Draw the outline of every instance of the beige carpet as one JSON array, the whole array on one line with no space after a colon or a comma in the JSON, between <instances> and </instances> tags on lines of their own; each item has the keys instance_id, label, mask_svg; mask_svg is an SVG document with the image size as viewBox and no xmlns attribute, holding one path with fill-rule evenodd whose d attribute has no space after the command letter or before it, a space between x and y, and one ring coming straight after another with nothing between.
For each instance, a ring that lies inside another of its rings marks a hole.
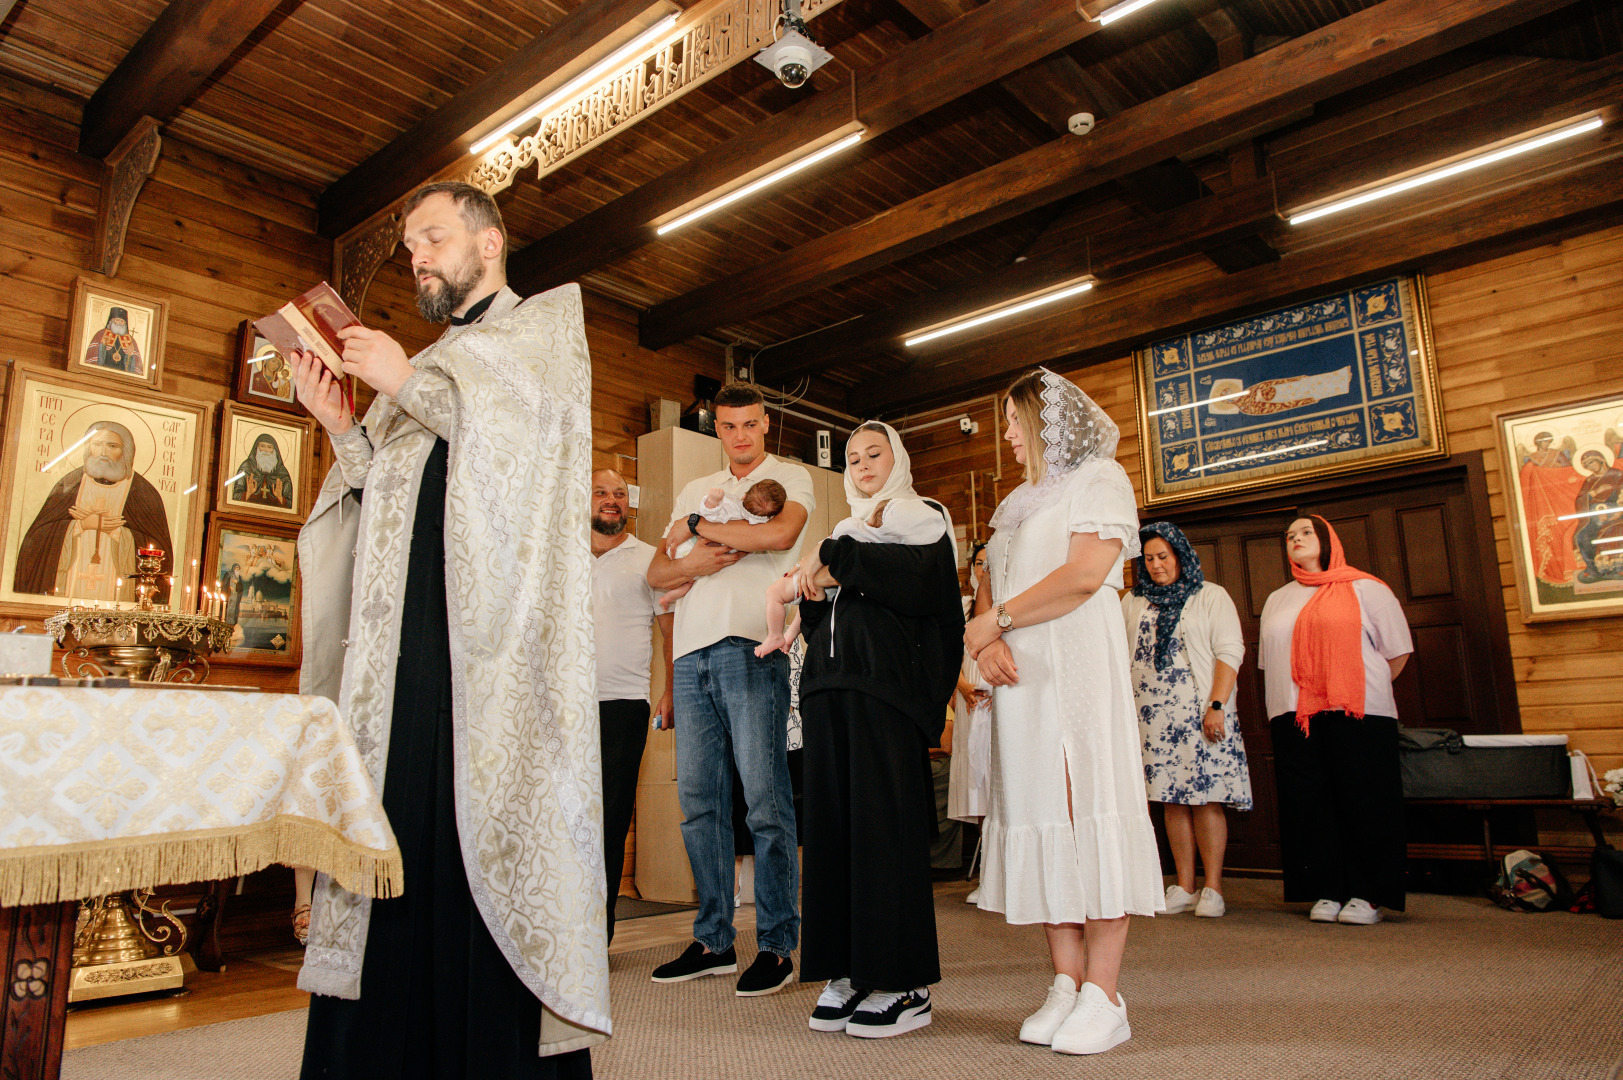
<instances>
[{"instance_id":1,"label":"beige carpet","mask_svg":"<svg viewBox=\"0 0 1623 1080\"><path fill-rule=\"evenodd\" d=\"M617 1036L593 1055L595 1075L612 1080L684 1078L974 1080L1081 1075L1139 1080L1254 1078L1606 1080L1623 1050L1623 925L1591 916L1510 914L1474 898L1411 896L1409 914L1373 928L1309 924L1301 910L1284 906L1275 883L1234 880L1230 885L1230 914L1219 921L1185 915L1135 921L1122 987L1135 1033L1131 1041L1101 1057L1075 1060L1016 1042L1018 1022L1041 1002L1048 979L1040 929L1011 927L960 902L961 889L938 900L945 980L937 989L933 1026L897 1039L868 1041L811 1032L804 1023L820 987L795 984L771 998L738 999L726 977L664 987L647 981L651 968L677 951L666 947L611 958ZM69 1054L63 1080L209 1080L295 1077L303 1014L296 1012L89 1048ZM747 959L753 945L747 936L739 942Z\"/></svg>"}]
</instances>

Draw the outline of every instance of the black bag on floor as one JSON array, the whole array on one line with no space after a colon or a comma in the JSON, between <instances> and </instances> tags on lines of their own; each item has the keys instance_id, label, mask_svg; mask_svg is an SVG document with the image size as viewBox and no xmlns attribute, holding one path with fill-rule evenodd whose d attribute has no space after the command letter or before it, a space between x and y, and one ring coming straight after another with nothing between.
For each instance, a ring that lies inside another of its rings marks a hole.
<instances>
[{"instance_id":1,"label":"black bag on floor","mask_svg":"<svg viewBox=\"0 0 1623 1080\"><path fill-rule=\"evenodd\" d=\"M1623 850L1608 847L1595 849L1591 863L1591 889L1597 913L1608 918L1623 918Z\"/></svg>"},{"instance_id":2,"label":"black bag on floor","mask_svg":"<svg viewBox=\"0 0 1623 1080\"><path fill-rule=\"evenodd\" d=\"M1572 907L1575 897L1564 878L1550 861L1531 851L1519 850L1502 857L1500 879L1488 890L1492 899L1507 910L1529 912L1567 910Z\"/></svg>"}]
</instances>

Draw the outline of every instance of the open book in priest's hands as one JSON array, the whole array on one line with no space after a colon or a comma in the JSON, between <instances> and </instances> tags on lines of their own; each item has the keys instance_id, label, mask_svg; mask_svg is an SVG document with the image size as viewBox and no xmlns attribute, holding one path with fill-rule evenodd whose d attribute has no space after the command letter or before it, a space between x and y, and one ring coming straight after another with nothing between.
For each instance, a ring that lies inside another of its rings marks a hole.
<instances>
[{"instance_id":1,"label":"open book in priest's hands","mask_svg":"<svg viewBox=\"0 0 1623 1080\"><path fill-rule=\"evenodd\" d=\"M346 407L353 415L354 403L353 377L345 374L342 367L343 344L337 333L343 328L362 325L359 319L330 285L324 281L285 304L275 311L254 321L255 328L288 361L295 350L316 356L332 373L341 390Z\"/></svg>"}]
</instances>

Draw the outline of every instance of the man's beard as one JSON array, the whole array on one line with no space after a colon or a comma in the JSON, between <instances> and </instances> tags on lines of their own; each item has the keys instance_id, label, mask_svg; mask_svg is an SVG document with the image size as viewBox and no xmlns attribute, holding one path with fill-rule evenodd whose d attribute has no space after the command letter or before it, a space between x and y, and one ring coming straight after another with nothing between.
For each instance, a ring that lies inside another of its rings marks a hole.
<instances>
[{"instance_id":1,"label":"man's beard","mask_svg":"<svg viewBox=\"0 0 1623 1080\"><path fill-rule=\"evenodd\" d=\"M616 536L624 531L626 524L624 517L614 521L608 521L598 515L593 515L591 519L591 526L594 531L605 536Z\"/></svg>"},{"instance_id":2,"label":"man's beard","mask_svg":"<svg viewBox=\"0 0 1623 1080\"><path fill-rule=\"evenodd\" d=\"M257 453L254 458L255 463L260 471L266 473L273 472L279 464L276 453Z\"/></svg>"},{"instance_id":3,"label":"man's beard","mask_svg":"<svg viewBox=\"0 0 1623 1080\"><path fill-rule=\"evenodd\" d=\"M85 472L95 480L107 482L116 482L121 481L128 475L129 470L126 464L104 457L92 457L86 459L84 466Z\"/></svg>"},{"instance_id":4,"label":"man's beard","mask_svg":"<svg viewBox=\"0 0 1623 1080\"><path fill-rule=\"evenodd\" d=\"M470 245L465 260L451 269L450 274L435 270L423 271L430 278L438 278L441 284L437 291L432 291L428 280L420 277L417 284L416 304L421 316L431 322L446 322L469 297L482 280L483 266L477 251Z\"/></svg>"}]
</instances>

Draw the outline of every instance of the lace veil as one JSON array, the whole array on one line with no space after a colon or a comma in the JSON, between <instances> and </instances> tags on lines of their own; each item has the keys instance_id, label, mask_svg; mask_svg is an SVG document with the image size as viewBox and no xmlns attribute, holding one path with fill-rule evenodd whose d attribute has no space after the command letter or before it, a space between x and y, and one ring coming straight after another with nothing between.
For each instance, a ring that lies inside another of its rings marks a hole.
<instances>
[{"instance_id":1,"label":"lace veil","mask_svg":"<svg viewBox=\"0 0 1623 1080\"><path fill-rule=\"evenodd\" d=\"M1065 479L1084 463L1095 459L1113 459L1119 442L1120 430L1103 410L1076 385L1046 368L1041 368L1041 435L1044 446L1045 473L1041 482L1022 484L1005 499L990 519L989 526L994 530L1015 528L1062 487Z\"/></svg>"}]
</instances>

